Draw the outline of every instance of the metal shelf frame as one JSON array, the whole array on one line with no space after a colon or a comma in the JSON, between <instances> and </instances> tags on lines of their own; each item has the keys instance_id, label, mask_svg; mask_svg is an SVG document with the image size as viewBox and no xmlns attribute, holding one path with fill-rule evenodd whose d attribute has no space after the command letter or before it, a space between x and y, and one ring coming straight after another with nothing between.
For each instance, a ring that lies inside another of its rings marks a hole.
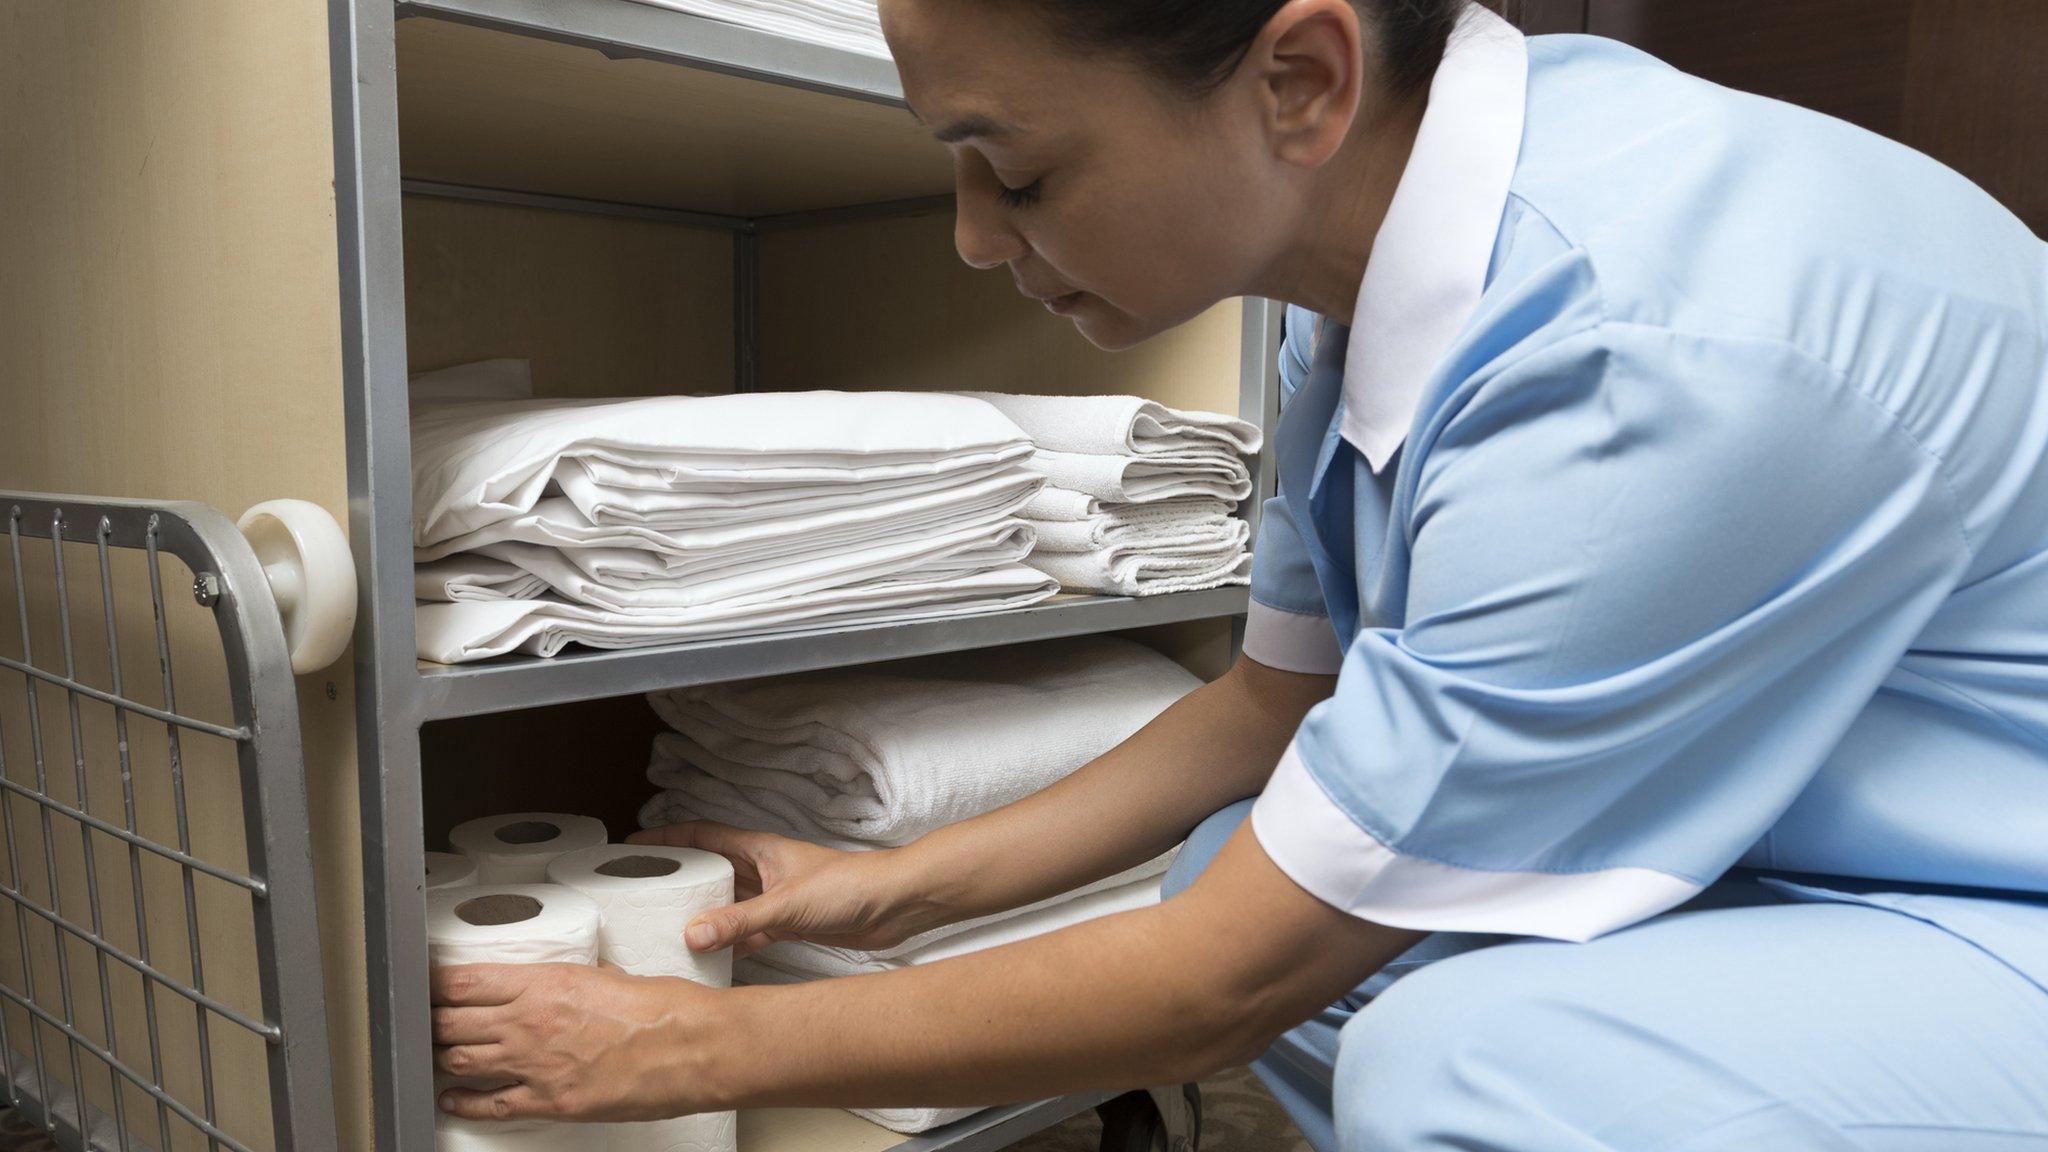
<instances>
[{"instance_id":1,"label":"metal shelf frame","mask_svg":"<svg viewBox=\"0 0 2048 1152\"><path fill-rule=\"evenodd\" d=\"M328 0L350 533L363 597L354 644L375 1146L386 1152L428 1152L434 1121L424 908L420 728L433 720L637 693L650 689L1198 619L1233 618L1240 638L1247 593L1239 588L1138 599L1091 597L975 617L895 626L834 628L650 649L447 667L421 665L415 660L402 200L405 195L452 197L723 229L735 234L735 387L754 388L759 331L757 238L763 231L948 209L949 196L747 218L499 189L405 181L400 167L394 23L404 17L434 17L594 48L616 58L643 58L899 107L904 99L891 62L791 40L628 0ZM1241 345L1240 414L1270 432L1277 416L1281 308L1266 301L1247 300ZM901 1152L993 1149L1092 1105L1091 1096L991 1111L899 1146ZM1255 522L1260 502L1272 489L1270 434L1244 514Z\"/></svg>"}]
</instances>

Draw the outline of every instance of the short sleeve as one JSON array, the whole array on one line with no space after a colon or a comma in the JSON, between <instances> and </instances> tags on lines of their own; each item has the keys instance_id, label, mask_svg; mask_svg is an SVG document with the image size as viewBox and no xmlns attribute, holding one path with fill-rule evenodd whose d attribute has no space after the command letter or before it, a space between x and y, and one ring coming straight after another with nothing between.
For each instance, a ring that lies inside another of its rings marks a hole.
<instances>
[{"instance_id":1,"label":"short sleeve","mask_svg":"<svg viewBox=\"0 0 2048 1152\"><path fill-rule=\"evenodd\" d=\"M1774 342L1700 339L1640 325L1599 324L1459 386L1417 432L1413 496L1403 508L1411 548L1403 627L1367 629L1349 647L1333 697L1310 712L1252 815L1259 842L1284 871L1322 900L1364 918L1399 927L1587 939L1678 905L1719 876L1764 835L1808 782L1966 568L1969 550L1940 468L1880 406L1818 363Z\"/></svg>"},{"instance_id":2,"label":"short sleeve","mask_svg":"<svg viewBox=\"0 0 2048 1152\"><path fill-rule=\"evenodd\" d=\"M1251 592L1243 649L1246 657L1284 671L1329 675L1336 673L1343 657L1303 540L1302 529L1295 523L1284 496L1276 496L1264 502L1254 554ZM1290 306L1285 315L1285 335L1278 365L1283 407L1308 374L1312 353L1316 315Z\"/></svg>"}]
</instances>

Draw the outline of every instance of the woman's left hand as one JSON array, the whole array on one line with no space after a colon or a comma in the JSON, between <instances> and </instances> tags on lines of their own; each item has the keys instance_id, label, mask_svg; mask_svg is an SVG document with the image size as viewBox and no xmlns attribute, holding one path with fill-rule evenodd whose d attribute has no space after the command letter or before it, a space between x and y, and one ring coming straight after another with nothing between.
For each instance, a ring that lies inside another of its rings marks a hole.
<instances>
[{"instance_id":1,"label":"woman's left hand","mask_svg":"<svg viewBox=\"0 0 2048 1152\"><path fill-rule=\"evenodd\" d=\"M472 1120L644 1121L722 1109L710 1096L707 1022L721 993L683 979L630 976L614 968L549 964L449 966L432 971L432 1027L437 1070L461 1077L518 1082L489 1092L454 1087L440 1094L441 1109Z\"/></svg>"}]
</instances>

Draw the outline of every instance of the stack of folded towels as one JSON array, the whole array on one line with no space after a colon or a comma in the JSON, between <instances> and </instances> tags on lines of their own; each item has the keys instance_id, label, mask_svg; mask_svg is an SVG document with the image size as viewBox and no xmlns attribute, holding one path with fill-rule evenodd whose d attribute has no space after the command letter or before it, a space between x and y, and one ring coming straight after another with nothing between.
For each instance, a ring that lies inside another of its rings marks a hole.
<instances>
[{"instance_id":1,"label":"stack of folded towels","mask_svg":"<svg viewBox=\"0 0 2048 1152\"><path fill-rule=\"evenodd\" d=\"M662 790L641 809L640 822L649 828L687 820L710 820L853 850L905 844L941 826L978 815L1045 788L1120 743L1201 682L1178 665L1141 645L1114 637L1087 638L733 684L686 688L652 694L649 701L673 730L657 738L648 775ZM799 942L776 943L737 963L741 982L782 983L907 967L1018 940L1099 916L1155 903L1170 853L1121 874L1027 908L930 931L885 951L863 952ZM860 1113L899 1132L923 1131L973 1110L891 1109Z\"/></svg>"},{"instance_id":2,"label":"stack of folded towels","mask_svg":"<svg viewBox=\"0 0 2048 1152\"><path fill-rule=\"evenodd\" d=\"M877 4L872 0L641 0L646 3L745 27L766 31L790 39L813 43L886 59L890 54L880 28Z\"/></svg>"},{"instance_id":3,"label":"stack of folded towels","mask_svg":"<svg viewBox=\"0 0 2048 1152\"><path fill-rule=\"evenodd\" d=\"M934 394L805 392L583 401L489 398L517 392L524 362L502 361L414 381L412 425L418 655L449 664L514 652L551 657L568 643L620 648L809 626L928 619L1030 605L1057 593L1056 580L1023 564L1034 538L1020 514L1045 481L1024 466L1032 445L1014 424L984 401Z\"/></svg>"},{"instance_id":4,"label":"stack of folded towels","mask_svg":"<svg viewBox=\"0 0 2048 1152\"><path fill-rule=\"evenodd\" d=\"M1048 478L1047 487L1025 506L1024 514L1036 533L1036 544L1026 563L1057 579L1068 590L1139 596L1249 583L1249 525L1232 511L1253 492L1248 459L1261 449L1260 431L1248 422L1220 414L1178 410L1132 396L1042 396L966 393L995 407L1029 435L1035 448L1023 466Z\"/></svg>"}]
</instances>

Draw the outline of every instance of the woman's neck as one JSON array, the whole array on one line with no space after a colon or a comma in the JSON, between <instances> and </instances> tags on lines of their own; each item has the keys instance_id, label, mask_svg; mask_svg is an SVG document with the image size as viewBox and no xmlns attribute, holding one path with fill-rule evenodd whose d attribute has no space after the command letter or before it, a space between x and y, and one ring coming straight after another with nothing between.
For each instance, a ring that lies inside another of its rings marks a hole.
<instances>
[{"instance_id":1,"label":"woman's neck","mask_svg":"<svg viewBox=\"0 0 2048 1152\"><path fill-rule=\"evenodd\" d=\"M1350 323L1373 244L1387 213L1416 137L1427 100L1419 97L1388 108L1378 117L1363 117L1335 158L1317 170L1304 198L1305 208L1292 240L1254 294L1297 305L1344 323Z\"/></svg>"}]
</instances>

